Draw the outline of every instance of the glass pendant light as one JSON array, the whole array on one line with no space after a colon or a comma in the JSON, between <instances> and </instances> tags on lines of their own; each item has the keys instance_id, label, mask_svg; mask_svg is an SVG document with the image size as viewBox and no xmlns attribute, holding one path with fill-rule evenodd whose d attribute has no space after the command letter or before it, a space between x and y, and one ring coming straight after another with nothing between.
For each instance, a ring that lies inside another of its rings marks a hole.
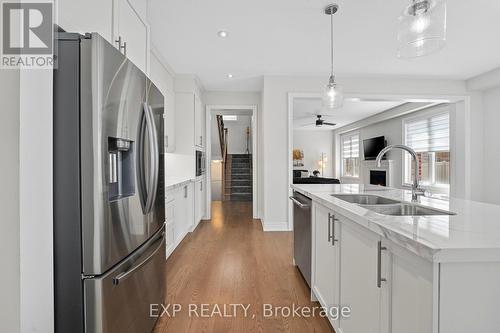
<instances>
[{"instance_id":1,"label":"glass pendant light","mask_svg":"<svg viewBox=\"0 0 500 333\"><path fill-rule=\"evenodd\" d=\"M398 39L398 57L403 58L412 58L427 55L435 52L443 48L446 42L446 4L445 0L412 0L411 4L405 9L399 18Z\"/></svg>"},{"instance_id":2,"label":"glass pendant light","mask_svg":"<svg viewBox=\"0 0 500 333\"><path fill-rule=\"evenodd\" d=\"M333 26L333 15L337 12L339 8L337 4L329 4L325 9L325 14L330 15L331 27L331 38L330 42L331 50L331 71L328 83L325 88L323 95L323 106L327 108L338 108L342 106L343 102L343 97L342 88L335 82L334 67L334 45L333 39L334 35Z\"/></svg>"}]
</instances>

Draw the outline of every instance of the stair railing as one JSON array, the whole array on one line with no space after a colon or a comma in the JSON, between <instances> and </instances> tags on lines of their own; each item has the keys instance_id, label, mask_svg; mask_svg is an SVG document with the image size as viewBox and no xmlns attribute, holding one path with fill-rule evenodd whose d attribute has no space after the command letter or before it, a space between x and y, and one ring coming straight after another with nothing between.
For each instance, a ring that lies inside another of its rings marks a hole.
<instances>
[{"instance_id":1,"label":"stair railing","mask_svg":"<svg viewBox=\"0 0 500 333\"><path fill-rule=\"evenodd\" d=\"M226 184L225 183L226 177L227 161L228 133L228 129L224 127L223 117L221 114L216 116L218 128L219 140L221 152L222 162L222 166L221 170L222 174L222 181L221 183L222 187L221 191L222 195L222 199L224 200L225 188Z\"/></svg>"}]
</instances>

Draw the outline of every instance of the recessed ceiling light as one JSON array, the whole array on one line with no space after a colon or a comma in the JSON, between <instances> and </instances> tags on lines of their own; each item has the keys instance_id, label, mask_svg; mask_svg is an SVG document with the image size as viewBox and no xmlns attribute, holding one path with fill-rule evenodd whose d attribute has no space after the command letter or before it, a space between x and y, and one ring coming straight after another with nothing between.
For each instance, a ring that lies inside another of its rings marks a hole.
<instances>
[{"instance_id":1,"label":"recessed ceiling light","mask_svg":"<svg viewBox=\"0 0 500 333\"><path fill-rule=\"evenodd\" d=\"M217 35L222 38L226 38L228 35L227 31L223 30L219 30L221 31L218 31Z\"/></svg>"},{"instance_id":2,"label":"recessed ceiling light","mask_svg":"<svg viewBox=\"0 0 500 333\"><path fill-rule=\"evenodd\" d=\"M229 73L228 75L227 73L227 78L233 78L233 74Z\"/></svg>"}]
</instances>

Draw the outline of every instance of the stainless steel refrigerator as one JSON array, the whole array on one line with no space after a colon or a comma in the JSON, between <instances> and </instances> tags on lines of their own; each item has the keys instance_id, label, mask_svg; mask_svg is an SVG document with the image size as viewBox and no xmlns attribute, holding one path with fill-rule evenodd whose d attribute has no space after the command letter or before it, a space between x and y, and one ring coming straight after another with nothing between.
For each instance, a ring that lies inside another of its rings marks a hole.
<instances>
[{"instance_id":1,"label":"stainless steel refrigerator","mask_svg":"<svg viewBox=\"0 0 500 333\"><path fill-rule=\"evenodd\" d=\"M148 77L114 47L98 34L83 35L60 32L56 34L57 52L57 67L54 71L54 260L55 322L56 332L123 333L128 332L139 333L152 331L156 319L150 316L150 305L164 302L166 287L165 264L163 111L164 98Z\"/></svg>"}]
</instances>

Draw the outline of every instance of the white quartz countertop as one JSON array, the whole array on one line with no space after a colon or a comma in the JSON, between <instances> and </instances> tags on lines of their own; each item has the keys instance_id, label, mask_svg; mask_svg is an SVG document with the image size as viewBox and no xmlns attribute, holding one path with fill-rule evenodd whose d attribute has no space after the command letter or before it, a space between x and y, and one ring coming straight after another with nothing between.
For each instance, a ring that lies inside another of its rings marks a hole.
<instances>
[{"instance_id":1,"label":"white quartz countertop","mask_svg":"<svg viewBox=\"0 0 500 333\"><path fill-rule=\"evenodd\" d=\"M165 180L165 189L167 190L177 186L180 186L188 182L190 182L196 180L192 177L184 176L185 177L180 176L176 177L175 176L173 177L166 177Z\"/></svg>"},{"instance_id":2,"label":"white quartz countertop","mask_svg":"<svg viewBox=\"0 0 500 333\"><path fill-rule=\"evenodd\" d=\"M493 261L500 262L500 206L467 200L452 198L448 201L422 197L420 199L420 205L453 212L457 215L417 216L392 216L379 214L355 204L334 197L330 194L370 194L403 201L411 202L411 192L403 190L354 184L294 184L291 188L309 197L314 201L336 211L340 214L423 257L434 262L460 262Z\"/></svg>"}]
</instances>

